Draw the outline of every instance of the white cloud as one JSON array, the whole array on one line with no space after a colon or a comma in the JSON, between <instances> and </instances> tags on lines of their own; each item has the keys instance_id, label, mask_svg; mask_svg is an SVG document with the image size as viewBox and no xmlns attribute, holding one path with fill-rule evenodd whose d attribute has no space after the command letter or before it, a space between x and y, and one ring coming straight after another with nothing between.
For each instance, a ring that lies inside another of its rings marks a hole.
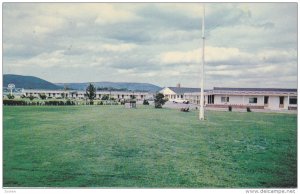
<instances>
[{"instance_id":1,"label":"white cloud","mask_svg":"<svg viewBox=\"0 0 300 194\"><path fill-rule=\"evenodd\" d=\"M215 47L207 46L209 47L205 47L205 60L207 63L214 62L224 62L234 60L247 61L254 58L253 56L247 53L241 51L237 48ZM186 51L174 51L163 53L160 56L160 60L163 64L192 63L200 63L202 59L202 49L194 49L196 50Z\"/></svg>"},{"instance_id":2,"label":"white cloud","mask_svg":"<svg viewBox=\"0 0 300 194\"><path fill-rule=\"evenodd\" d=\"M127 44L123 43L125 44L105 44L101 46L104 50L108 51L117 52L126 52L131 50L137 47L137 45L133 44Z\"/></svg>"},{"instance_id":3,"label":"white cloud","mask_svg":"<svg viewBox=\"0 0 300 194\"><path fill-rule=\"evenodd\" d=\"M258 55L258 57L261 61L268 62L275 62L279 61L283 62L290 61L296 61L297 59L297 51L295 50L263 50L265 51L261 51Z\"/></svg>"}]
</instances>

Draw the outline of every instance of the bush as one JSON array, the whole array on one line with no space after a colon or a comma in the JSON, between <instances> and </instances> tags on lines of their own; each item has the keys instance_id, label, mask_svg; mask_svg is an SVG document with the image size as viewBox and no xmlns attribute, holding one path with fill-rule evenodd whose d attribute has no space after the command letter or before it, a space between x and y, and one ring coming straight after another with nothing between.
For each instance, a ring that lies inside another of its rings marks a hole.
<instances>
[{"instance_id":1,"label":"bush","mask_svg":"<svg viewBox=\"0 0 300 194\"><path fill-rule=\"evenodd\" d=\"M3 105L14 105L12 106L17 105L26 105L26 102L23 100L15 100L9 99L11 100L3 100Z\"/></svg>"},{"instance_id":2,"label":"bush","mask_svg":"<svg viewBox=\"0 0 300 194\"><path fill-rule=\"evenodd\" d=\"M59 101L51 100L52 101L47 101L46 100L45 105L52 105L56 106L60 105L64 105L64 102L63 101Z\"/></svg>"},{"instance_id":3,"label":"bush","mask_svg":"<svg viewBox=\"0 0 300 194\"><path fill-rule=\"evenodd\" d=\"M143 103L143 105L149 105L149 104L148 100L144 100Z\"/></svg>"},{"instance_id":4,"label":"bush","mask_svg":"<svg viewBox=\"0 0 300 194\"><path fill-rule=\"evenodd\" d=\"M109 98L109 96L107 95L103 95L101 99L102 100L108 100Z\"/></svg>"},{"instance_id":5,"label":"bush","mask_svg":"<svg viewBox=\"0 0 300 194\"><path fill-rule=\"evenodd\" d=\"M31 94L28 98L32 101L35 97L32 95Z\"/></svg>"},{"instance_id":6,"label":"bush","mask_svg":"<svg viewBox=\"0 0 300 194\"><path fill-rule=\"evenodd\" d=\"M120 102L121 105L125 105L125 100L123 99L121 99Z\"/></svg>"},{"instance_id":7,"label":"bush","mask_svg":"<svg viewBox=\"0 0 300 194\"><path fill-rule=\"evenodd\" d=\"M103 105L103 102L101 101L96 104L98 105Z\"/></svg>"},{"instance_id":8,"label":"bush","mask_svg":"<svg viewBox=\"0 0 300 194\"><path fill-rule=\"evenodd\" d=\"M14 99L14 95L10 94L8 94L7 97L9 99Z\"/></svg>"},{"instance_id":9,"label":"bush","mask_svg":"<svg viewBox=\"0 0 300 194\"><path fill-rule=\"evenodd\" d=\"M75 102L70 100L71 99L68 99L65 104L66 105L75 105Z\"/></svg>"},{"instance_id":10,"label":"bush","mask_svg":"<svg viewBox=\"0 0 300 194\"><path fill-rule=\"evenodd\" d=\"M42 99L43 100L47 98L45 97L47 97L45 93L40 93L39 95L40 99Z\"/></svg>"}]
</instances>

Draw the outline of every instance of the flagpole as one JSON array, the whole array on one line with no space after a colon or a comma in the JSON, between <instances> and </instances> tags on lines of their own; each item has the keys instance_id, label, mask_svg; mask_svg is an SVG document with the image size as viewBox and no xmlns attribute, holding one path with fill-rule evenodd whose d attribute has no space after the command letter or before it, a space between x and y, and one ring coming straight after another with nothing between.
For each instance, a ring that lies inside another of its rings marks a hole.
<instances>
[{"instance_id":1,"label":"flagpole","mask_svg":"<svg viewBox=\"0 0 300 194\"><path fill-rule=\"evenodd\" d=\"M203 9L202 26L202 56L201 73L201 88L200 103L200 107L199 118L200 120L204 120L204 64L205 58L204 54L205 40L205 32L204 34L205 26L205 5L203 5Z\"/></svg>"}]
</instances>

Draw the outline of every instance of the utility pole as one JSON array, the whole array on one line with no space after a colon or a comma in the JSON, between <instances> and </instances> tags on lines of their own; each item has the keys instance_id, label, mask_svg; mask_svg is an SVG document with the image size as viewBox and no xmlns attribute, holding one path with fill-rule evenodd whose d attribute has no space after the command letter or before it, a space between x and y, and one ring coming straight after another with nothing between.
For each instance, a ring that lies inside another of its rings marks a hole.
<instances>
[{"instance_id":1,"label":"utility pole","mask_svg":"<svg viewBox=\"0 0 300 194\"><path fill-rule=\"evenodd\" d=\"M200 120L204 120L204 65L205 57L204 53L205 41L205 32L204 34L205 26L205 7L203 4L203 10L202 27L202 56L201 73L201 88L200 103L200 107L199 118Z\"/></svg>"}]
</instances>

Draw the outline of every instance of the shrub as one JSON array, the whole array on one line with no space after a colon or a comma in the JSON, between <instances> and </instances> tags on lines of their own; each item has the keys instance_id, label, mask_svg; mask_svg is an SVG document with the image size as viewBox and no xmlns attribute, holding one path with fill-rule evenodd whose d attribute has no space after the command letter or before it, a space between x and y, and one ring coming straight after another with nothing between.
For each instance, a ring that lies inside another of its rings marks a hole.
<instances>
[{"instance_id":1,"label":"shrub","mask_svg":"<svg viewBox=\"0 0 300 194\"><path fill-rule=\"evenodd\" d=\"M108 100L109 98L109 96L107 95L103 95L101 99L102 100Z\"/></svg>"},{"instance_id":2,"label":"shrub","mask_svg":"<svg viewBox=\"0 0 300 194\"><path fill-rule=\"evenodd\" d=\"M101 101L96 104L98 105L103 105L103 102Z\"/></svg>"},{"instance_id":3,"label":"shrub","mask_svg":"<svg viewBox=\"0 0 300 194\"><path fill-rule=\"evenodd\" d=\"M62 103L64 102L60 101L50 100L52 101L47 101L46 100L45 105L53 105L56 106L64 104Z\"/></svg>"},{"instance_id":4,"label":"shrub","mask_svg":"<svg viewBox=\"0 0 300 194\"><path fill-rule=\"evenodd\" d=\"M66 102L66 105L73 105L74 102L68 99Z\"/></svg>"},{"instance_id":5,"label":"shrub","mask_svg":"<svg viewBox=\"0 0 300 194\"><path fill-rule=\"evenodd\" d=\"M120 99L120 104L123 105L125 104L125 99Z\"/></svg>"},{"instance_id":6,"label":"shrub","mask_svg":"<svg viewBox=\"0 0 300 194\"><path fill-rule=\"evenodd\" d=\"M26 95L22 94L20 97L23 99L24 98L26 98Z\"/></svg>"},{"instance_id":7,"label":"shrub","mask_svg":"<svg viewBox=\"0 0 300 194\"><path fill-rule=\"evenodd\" d=\"M3 105L26 105L26 102L23 100L15 100L9 99L11 100L3 100Z\"/></svg>"},{"instance_id":8,"label":"shrub","mask_svg":"<svg viewBox=\"0 0 300 194\"><path fill-rule=\"evenodd\" d=\"M143 103L143 105L149 105L149 104L148 100L144 100Z\"/></svg>"},{"instance_id":9,"label":"shrub","mask_svg":"<svg viewBox=\"0 0 300 194\"><path fill-rule=\"evenodd\" d=\"M10 94L8 94L7 97L9 99L14 99L14 95Z\"/></svg>"},{"instance_id":10,"label":"shrub","mask_svg":"<svg viewBox=\"0 0 300 194\"><path fill-rule=\"evenodd\" d=\"M32 101L35 97L32 95L31 94L28 98Z\"/></svg>"}]
</instances>

